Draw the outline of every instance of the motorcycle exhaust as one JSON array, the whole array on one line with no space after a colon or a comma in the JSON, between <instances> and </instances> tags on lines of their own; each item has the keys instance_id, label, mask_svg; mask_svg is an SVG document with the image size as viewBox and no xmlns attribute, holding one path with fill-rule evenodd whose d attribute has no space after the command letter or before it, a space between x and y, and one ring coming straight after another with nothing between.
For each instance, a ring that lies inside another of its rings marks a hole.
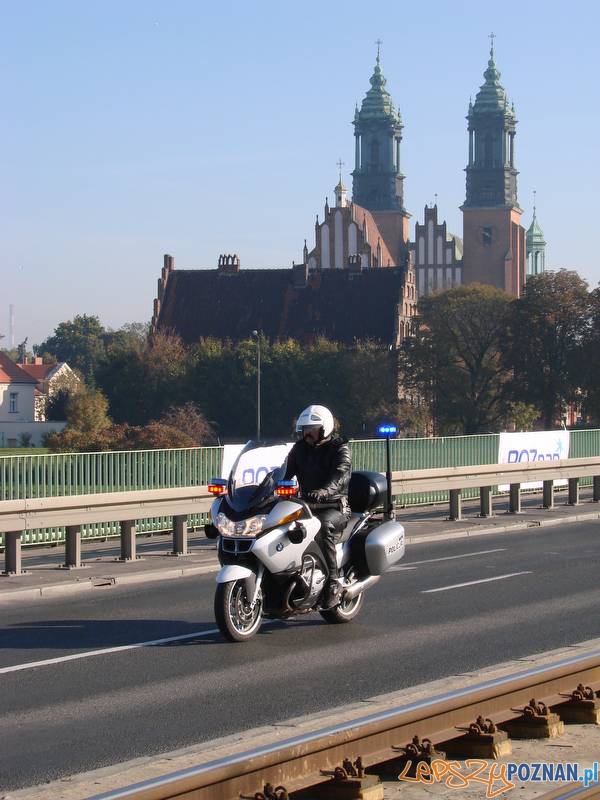
<instances>
[{"instance_id":1,"label":"motorcycle exhaust","mask_svg":"<svg viewBox=\"0 0 600 800\"><path fill-rule=\"evenodd\" d=\"M381 576L370 576L358 581L345 590L344 595L344 599L348 600L352 600L359 594L376 584L379 580Z\"/></svg>"}]
</instances>

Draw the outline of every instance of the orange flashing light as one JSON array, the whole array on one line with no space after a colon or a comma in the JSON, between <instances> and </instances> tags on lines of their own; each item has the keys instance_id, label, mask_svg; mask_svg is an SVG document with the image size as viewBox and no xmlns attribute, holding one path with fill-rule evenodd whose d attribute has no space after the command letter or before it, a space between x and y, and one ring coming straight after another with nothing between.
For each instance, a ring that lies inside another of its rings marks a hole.
<instances>
[{"instance_id":1,"label":"orange flashing light","mask_svg":"<svg viewBox=\"0 0 600 800\"><path fill-rule=\"evenodd\" d=\"M284 487L277 487L275 491L278 496L296 496L298 493L298 487L282 486Z\"/></svg>"},{"instance_id":2,"label":"orange flashing light","mask_svg":"<svg viewBox=\"0 0 600 800\"><path fill-rule=\"evenodd\" d=\"M226 492L226 487L222 485L216 484L209 484L207 488L209 493L216 496L220 496Z\"/></svg>"}]
</instances>

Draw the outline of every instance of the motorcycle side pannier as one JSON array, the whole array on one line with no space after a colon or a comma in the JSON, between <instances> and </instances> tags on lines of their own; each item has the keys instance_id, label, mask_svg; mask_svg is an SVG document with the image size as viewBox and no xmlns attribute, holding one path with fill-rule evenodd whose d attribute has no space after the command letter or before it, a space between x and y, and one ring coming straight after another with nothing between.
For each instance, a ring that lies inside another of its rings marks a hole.
<instances>
[{"instance_id":1,"label":"motorcycle side pannier","mask_svg":"<svg viewBox=\"0 0 600 800\"><path fill-rule=\"evenodd\" d=\"M364 577L383 574L388 568L402 559L405 551L404 528L400 523L393 521L387 521L373 527L361 530L350 539L350 551L352 564L356 567L359 577Z\"/></svg>"},{"instance_id":2,"label":"motorcycle side pannier","mask_svg":"<svg viewBox=\"0 0 600 800\"><path fill-rule=\"evenodd\" d=\"M381 575L392 566L403 558L405 550L405 534L403 526L398 522L390 520L385 522L370 530L365 539L365 556L367 568L370 575Z\"/></svg>"}]
</instances>

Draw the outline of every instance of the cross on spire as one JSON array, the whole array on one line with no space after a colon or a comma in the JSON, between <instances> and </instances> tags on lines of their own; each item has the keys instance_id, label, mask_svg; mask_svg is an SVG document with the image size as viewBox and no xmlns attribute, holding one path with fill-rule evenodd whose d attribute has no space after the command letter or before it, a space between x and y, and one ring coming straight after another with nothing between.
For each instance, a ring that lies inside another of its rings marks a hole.
<instances>
[{"instance_id":1,"label":"cross on spire","mask_svg":"<svg viewBox=\"0 0 600 800\"><path fill-rule=\"evenodd\" d=\"M342 181L342 167L346 164L340 158L337 163L337 164L339 171L339 176L340 184Z\"/></svg>"},{"instance_id":2,"label":"cross on spire","mask_svg":"<svg viewBox=\"0 0 600 800\"><path fill-rule=\"evenodd\" d=\"M533 214L535 217L536 209L536 190L533 190L533 196L534 200L533 205Z\"/></svg>"},{"instance_id":3,"label":"cross on spire","mask_svg":"<svg viewBox=\"0 0 600 800\"><path fill-rule=\"evenodd\" d=\"M379 66L380 58L380 47L383 43L383 41L382 40L378 38L375 43L376 43L377 47L377 63Z\"/></svg>"},{"instance_id":4,"label":"cross on spire","mask_svg":"<svg viewBox=\"0 0 600 800\"><path fill-rule=\"evenodd\" d=\"M491 47L490 54L493 59L494 53L494 39L497 38L495 34L493 32L491 33L490 33L489 37L491 41Z\"/></svg>"}]
</instances>

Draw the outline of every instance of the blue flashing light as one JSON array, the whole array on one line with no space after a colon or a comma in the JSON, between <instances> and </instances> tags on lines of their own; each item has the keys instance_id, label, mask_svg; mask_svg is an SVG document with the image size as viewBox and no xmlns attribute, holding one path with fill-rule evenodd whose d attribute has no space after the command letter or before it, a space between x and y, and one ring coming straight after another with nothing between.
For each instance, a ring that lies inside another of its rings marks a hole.
<instances>
[{"instance_id":1,"label":"blue flashing light","mask_svg":"<svg viewBox=\"0 0 600 800\"><path fill-rule=\"evenodd\" d=\"M378 427L377 432L379 436L393 436L397 434L397 426L388 424L383 424Z\"/></svg>"},{"instance_id":2,"label":"blue flashing light","mask_svg":"<svg viewBox=\"0 0 600 800\"><path fill-rule=\"evenodd\" d=\"M292 488L297 486L297 481L293 479L291 480L282 480L278 481L278 486L283 488L286 487L292 487Z\"/></svg>"}]
</instances>

